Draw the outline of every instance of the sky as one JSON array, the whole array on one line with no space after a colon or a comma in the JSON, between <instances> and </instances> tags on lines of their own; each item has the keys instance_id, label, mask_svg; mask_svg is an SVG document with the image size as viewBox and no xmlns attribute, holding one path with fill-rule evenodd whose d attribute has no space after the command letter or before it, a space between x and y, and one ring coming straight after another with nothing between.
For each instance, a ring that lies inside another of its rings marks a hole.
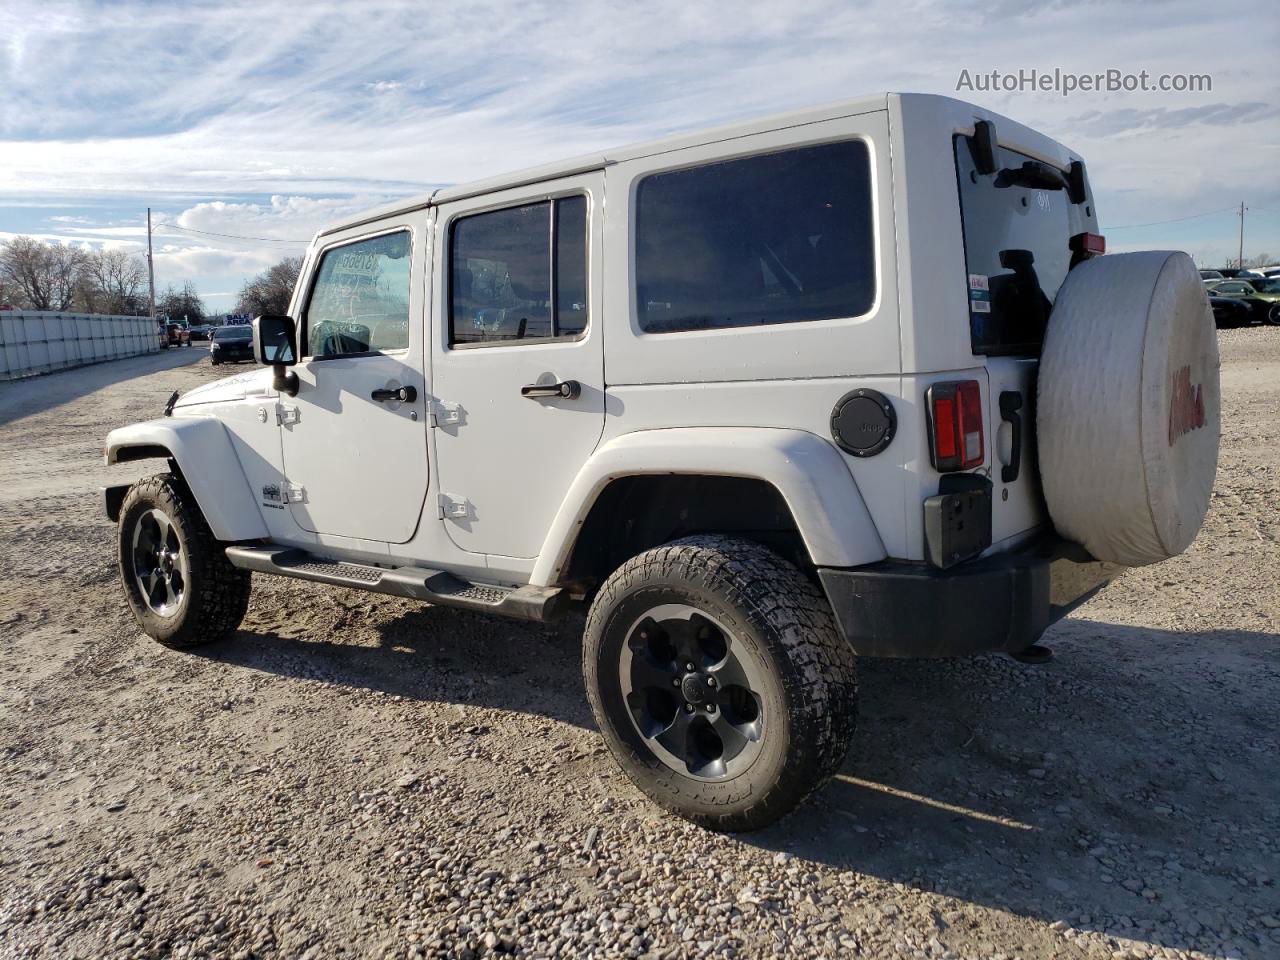
<instances>
[{"instance_id":1,"label":"sky","mask_svg":"<svg viewBox=\"0 0 1280 960\"><path fill-rule=\"evenodd\" d=\"M146 207L154 211L157 288L192 280L211 311L230 310L242 283L283 256L302 253L316 228L347 213L448 184L699 127L888 90L940 93L979 103L1058 139L1085 157L1108 249L1184 248L1206 267L1236 256L1240 202L1246 203L1245 256L1280 252L1280 15L1263 2L1091 2L782 0L732 3L493 0L458 2L83 2L5 0L0 10L0 243L19 233L94 248L144 249ZM1074 73L1204 74L1212 88L1195 92L956 90L963 76L1056 70Z\"/></svg>"}]
</instances>

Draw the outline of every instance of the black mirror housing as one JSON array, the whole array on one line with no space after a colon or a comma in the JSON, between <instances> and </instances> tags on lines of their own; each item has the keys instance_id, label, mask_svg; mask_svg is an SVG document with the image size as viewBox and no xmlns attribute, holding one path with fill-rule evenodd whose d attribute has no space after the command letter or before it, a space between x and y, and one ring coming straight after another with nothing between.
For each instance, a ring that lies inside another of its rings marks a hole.
<instances>
[{"instance_id":1,"label":"black mirror housing","mask_svg":"<svg viewBox=\"0 0 1280 960\"><path fill-rule=\"evenodd\" d=\"M286 368L297 363L298 352L295 320L286 315L261 315L253 319L253 347L255 360L259 363L273 367L273 388L279 392L296 395L298 388L298 377Z\"/></svg>"},{"instance_id":2,"label":"black mirror housing","mask_svg":"<svg viewBox=\"0 0 1280 960\"><path fill-rule=\"evenodd\" d=\"M291 317L284 315L262 315L252 319L254 359L260 364L276 366L291 366L297 363L297 348L296 325Z\"/></svg>"}]
</instances>

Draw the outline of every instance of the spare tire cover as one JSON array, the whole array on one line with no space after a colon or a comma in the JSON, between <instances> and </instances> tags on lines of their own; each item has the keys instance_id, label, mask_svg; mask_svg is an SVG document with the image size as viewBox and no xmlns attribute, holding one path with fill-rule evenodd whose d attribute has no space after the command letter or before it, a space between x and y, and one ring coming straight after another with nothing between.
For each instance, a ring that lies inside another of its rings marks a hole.
<instances>
[{"instance_id":1,"label":"spare tire cover","mask_svg":"<svg viewBox=\"0 0 1280 960\"><path fill-rule=\"evenodd\" d=\"M1185 252L1149 251L1101 256L1079 264L1067 274L1049 318L1039 374L1037 440L1044 495L1055 527L1062 536L1083 545L1096 559L1133 566L1158 562L1183 552L1197 536L1209 503L1216 470L1220 431L1219 359L1214 321L1197 269Z\"/></svg>"}]
</instances>

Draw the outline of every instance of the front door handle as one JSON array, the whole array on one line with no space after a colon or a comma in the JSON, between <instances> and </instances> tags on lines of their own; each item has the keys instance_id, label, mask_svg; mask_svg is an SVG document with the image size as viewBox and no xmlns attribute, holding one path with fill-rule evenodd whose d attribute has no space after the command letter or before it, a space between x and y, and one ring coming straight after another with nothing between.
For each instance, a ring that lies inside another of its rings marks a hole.
<instances>
[{"instance_id":1,"label":"front door handle","mask_svg":"<svg viewBox=\"0 0 1280 960\"><path fill-rule=\"evenodd\" d=\"M379 402L389 402L394 401L408 403L415 401L417 397L416 387L411 386L404 386L397 388L374 389L370 395L373 400Z\"/></svg>"},{"instance_id":2,"label":"front door handle","mask_svg":"<svg viewBox=\"0 0 1280 960\"><path fill-rule=\"evenodd\" d=\"M531 384L521 387L521 393L522 397L534 399L553 397L567 399L577 399L581 393L581 384L575 380L567 380L559 383L541 384Z\"/></svg>"}]
</instances>

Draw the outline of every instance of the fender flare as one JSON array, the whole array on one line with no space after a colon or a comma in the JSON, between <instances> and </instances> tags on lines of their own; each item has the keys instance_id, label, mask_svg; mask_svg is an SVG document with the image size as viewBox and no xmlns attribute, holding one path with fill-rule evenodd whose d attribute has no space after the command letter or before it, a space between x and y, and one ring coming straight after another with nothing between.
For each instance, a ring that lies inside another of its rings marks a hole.
<instances>
[{"instance_id":1,"label":"fender flare","mask_svg":"<svg viewBox=\"0 0 1280 960\"><path fill-rule=\"evenodd\" d=\"M267 538L269 534L224 424L215 418L197 417L154 420L119 428L108 433L103 457L107 465L148 457L167 456L176 462L214 536L220 541L239 541Z\"/></svg>"},{"instance_id":2,"label":"fender flare","mask_svg":"<svg viewBox=\"0 0 1280 960\"><path fill-rule=\"evenodd\" d=\"M699 427L657 429L626 434L602 444L583 466L568 491L544 541L529 582L542 587L554 583L567 563L578 535L599 495L612 481L627 476L676 474L743 477L762 480L777 488L791 512L812 561L819 567L853 567L882 560L888 555L854 479L840 453L826 440L802 430L759 427Z\"/></svg>"}]
</instances>

